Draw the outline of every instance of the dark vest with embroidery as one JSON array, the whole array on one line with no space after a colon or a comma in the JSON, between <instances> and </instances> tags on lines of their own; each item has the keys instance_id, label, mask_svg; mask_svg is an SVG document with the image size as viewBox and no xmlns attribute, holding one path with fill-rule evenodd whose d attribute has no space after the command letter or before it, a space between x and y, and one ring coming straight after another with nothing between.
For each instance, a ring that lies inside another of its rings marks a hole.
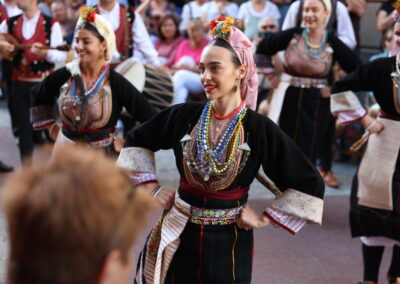
<instances>
[{"instance_id":1,"label":"dark vest with embroidery","mask_svg":"<svg viewBox=\"0 0 400 284\"><path fill-rule=\"evenodd\" d=\"M116 47L118 51L121 55L121 59L123 60L133 56L133 38L132 27L135 17L134 10L130 7L126 7L120 4L119 5L119 13L120 19L118 28L114 31L116 38ZM95 7L97 13L100 14L99 8L98 10L96 5Z\"/></svg>"},{"instance_id":2,"label":"dark vest with embroidery","mask_svg":"<svg viewBox=\"0 0 400 284\"><path fill-rule=\"evenodd\" d=\"M17 53L13 60L14 64L13 80L28 81L39 79L43 79L48 73L53 72L54 64L42 58L37 56L30 51L30 49L23 49ZM24 39L22 29L23 17L20 15L10 18L8 22L9 33L13 35L21 44L31 45L36 42L46 45L50 45L51 28L55 20L40 13L34 35L29 39Z\"/></svg>"}]
</instances>

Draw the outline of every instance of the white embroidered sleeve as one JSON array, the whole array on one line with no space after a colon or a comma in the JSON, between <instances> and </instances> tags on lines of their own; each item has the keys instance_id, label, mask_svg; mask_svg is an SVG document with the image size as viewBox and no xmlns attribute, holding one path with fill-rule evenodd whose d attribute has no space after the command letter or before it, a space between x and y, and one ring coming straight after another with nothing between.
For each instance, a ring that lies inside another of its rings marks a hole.
<instances>
[{"instance_id":1,"label":"white embroidered sleeve","mask_svg":"<svg viewBox=\"0 0 400 284\"><path fill-rule=\"evenodd\" d=\"M292 234L296 234L305 224L306 220L274 209L272 208L266 208L265 213L270 219L273 223L274 224L284 229Z\"/></svg>"}]
</instances>

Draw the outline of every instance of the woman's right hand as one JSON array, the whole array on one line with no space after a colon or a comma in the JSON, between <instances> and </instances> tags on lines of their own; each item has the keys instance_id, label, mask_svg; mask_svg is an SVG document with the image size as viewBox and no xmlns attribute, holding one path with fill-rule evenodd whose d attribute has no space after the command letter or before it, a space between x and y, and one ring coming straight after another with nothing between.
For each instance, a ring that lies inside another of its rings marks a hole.
<instances>
[{"instance_id":1,"label":"woman's right hand","mask_svg":"<svg viewBox=\"0 0 400 284\"><path fill-rule=\"evenodd\" d=\"M164 189L160 191L155 198L155 199L164 209L168 210L172 207L174 202L175 196L176 191L171 189Z\"/></svg>"}]
</instances>

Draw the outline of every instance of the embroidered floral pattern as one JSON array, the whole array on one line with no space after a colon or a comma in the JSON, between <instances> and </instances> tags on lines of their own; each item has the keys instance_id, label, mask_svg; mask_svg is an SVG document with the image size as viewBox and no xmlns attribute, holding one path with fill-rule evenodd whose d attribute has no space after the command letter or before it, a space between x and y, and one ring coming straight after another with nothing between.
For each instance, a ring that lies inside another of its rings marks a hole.
<instances>
[{"instance_id":1,"label":"embroidered floral pattern","mask_svg":"<svg viewBox=\"0 0 400 284\"><path fill-rule=\"evenodd\" d=\"M155 160L154 156L154 152L145 148L137 147L128 147L122 149L118 158L117 163L118 166L129 169L129 170L134 171L141 172L156 173Z\"/></svg>"},{"instance_id":2,"label":"embroidered floral pattern","mask_svg":"<svg viewBox=\"0 0 400 284\"><path fill-rule=\"evenodd\" d=\"M319 198L310 195L293 189L289 189L284 192L282 196L274 201L271 206L272 208L283 212L289 214L293 215L300 218L305 219L314 223L321 224L322 222L323 200Z\"/></svg>"},{"instance_id":3,"label":"embroidered floral pattern","mask_svg":"<svg viewBox=\"0 0 400 284\"><path fill-rule=\"evenodd\" d=\"M191 217L190 222L192 223L206 225L225 225L235 223L238 216L243 206L239 206L239 207L227 209L205 209L201 208L191 207L190 214L191 212Z\"/></svg>"}]
</instances>

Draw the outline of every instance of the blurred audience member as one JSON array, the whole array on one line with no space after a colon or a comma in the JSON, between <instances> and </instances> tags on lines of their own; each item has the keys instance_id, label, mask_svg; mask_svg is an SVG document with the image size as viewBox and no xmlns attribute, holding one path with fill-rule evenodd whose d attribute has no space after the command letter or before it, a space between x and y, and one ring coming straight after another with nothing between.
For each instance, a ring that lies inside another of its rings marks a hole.
<instances>
[{"instance_id":1,"label":"blurred audience member","mask_svg":"<svg viewBox=\"0 0 400 284\"><path fill-rule=\"evenodd\" d=\"M151 199L145 193L136 191L127 174L99 152L91 149L64 145L52 158L49 163L19 170L9 178L4 188L4 205L10 242L10 250L8 268L8 283L18 284L33 283L73 283L77 284L92 283L127 283L133 266L132 247L152 204Z\"/></svg>"},{"instance_id":2,"label":"blurred audience member","mask_svg":"<svg viewBox=\"0 0 400 284\"><path fill-rule=\"evenodd\" d=\"M42 13L47 16L50 17L52 17L52 13L51 8L52 0L45 0L39 3L38 2L38 7L41 12Z\"/></svg>"},{"instance_id":3,"label":"blurred audience member","mask_svg":"<svg viewBox=\"0 0 400 284\"><path fill-rule=\"evenodd\" d=\"M64 41L70 44L72 43L76 21L67 17L67 8L66 3L62 0L56 0L51 4L51 8L54 19L55 19L60 23L63 34Z\"/></svg>"},{"instance_id":4,"label":"blurred audience member","mask_svg":"<svg viewBox=\"0 0 400 284\"><path fill-rule=\"evenodd\" d=\"M241 5L238 14L239 28L242 29L249 39L252 40L258 34L259 28L258 30L260 20L265 17L267 17L279 20L280 18L280 13L278 8L275 4L270 1L266 0L251 0L246 2Z\"/></svg>"},{"instance_id":5,"label":"blurred audience member","mask_svg":"<svg viewBox=\"0 0 400 284\"><path fill-rule=\"evenodd\" d=\"M220 16L228 16L237 19L239 7L236 3L228 1L229 0L212 0L212 1L204 3L201 8L202 12L201 13L201 18L203 22L203 25L205 30L209 30L210 25L209 25L212 20L217 18Z\"/></svg>"},{"instance_id":6,"label":"blurred audience member","mask_svg":"<svg viewBox=\"0 0 400 284\"><path fill-rule=\"evenodd\" d=\"M292 1L290 0L271 0L278 8L280 12L280 17L281 15L279 22L279 27L282 27L283 22L289 9L290 5Z\"/></svg>"},{"instance_id":7,"label":"blurred audience member","mask_svg":"<svg viewBox=\"0 0 400 284\"><path fill-rule=\"evenodd\" d=\"M367 4L366 0L344 0L344 2L347 6L347 8L352 24L354 30L357 43L357 47L359 48L360 42L360 28L361 20L362 16L366 13L367 5Z\"/></svg>"},{"instance_id":8,"label":"blurred audience member","mask_svg":"<svg viewBox=\"0 0 400 284\"><path fill-rule=\"evenodd\" d=\"M139 58L142 58L148 63L156 67L160 66L160 62L158 58L158 54L153 45L141 16L131 7L127 7L120 4L115 0L100 0L97 6L97 10L112 26L116 35L117 49L114 55L113 60L114 63L121 61L133 56L134 58L140 52Z\"/></svg>"},{"instance_id":9,"label":"blurred audience member","mask_svg":"<svg viewBox=\"0 0 400 284\"><path fill-rule=\"evenodd\" d=\"M257 69L258 78L259 82L259 87L258 98L257 103L258 107L257 111L261 114L266 116L268 112L269 106L269 97L271 89L276 88L279 82L279 78L278 76L283 70L283 66L282 62L277 54L272 56L268 56L263 54L255 54L254 59ZM265 34L269 32L274 32L274 33L279 31L279 23L277 19L269 17L265 17L260 20L258 26L259 31L257 36L253 38L254 51Z\"/></svg>"},{"instance_id":10,"label":"blurred audience member","mask_svg":"<svg viewBox=\"0 0 400 284\"><path fill-rule=\"evenodd\" d=\"M196 0L188 3L183 6L183 8L181 16L181 22L179 28L183 35L187 33L188 25L189 21L200 17L202 12L201 8L203 5L208 0Z\"/></svg>"},{"instance_id":11,"label":"blurred audience member","mask_svg":"<svg viewBox=\"0 0 400 284\"><path fill-rule=\"evenodd\" d=\"M385 0L381 5L377 12L376 24L377 26L378 31L383 32L393 25L394 23L394 19L393 17L395 13L394 3L397 2L394 0Z\"/></svg>"},{"instance_id":12,"label":"blurred audience member","mask_svg":"<svg viewBox=\"0 0 400 284\"><path fill-rule=\"evenodd\" d=\"M394 55L395 54L390 54L390 51L392 47L393 33L393 27L389 27L383 34L382 40L381 42L382 52L378 54L371 56L372 57L368 60L370 61L377 60L375 59L387 57Z\"/></svg>"},{"instance_id":13,"label":"blurred audience member","mask_svg":"<svg viewBox=\"0 0 400 284\"><path fill-rule=\"evenodd\" d=\"M182 42L179 46L176 53L174 64L170 70L173 75L174 94L175 93L173 104L183 103L187 100L189 93L201 93L203 89L200 79L198 64L199 64L202 51L208 43L209 39L204 32L202 21L199 19L194 19L189 22L188 29L189 39Z\"/></svg>"},{"instance_id":14,"label":"blurred audience member","mask_svg":"<svg viewBox=\"0 0 400 284\"><path fill-rule=\"evenodd\" d=\"M80 15L80 8L86 5L84 0L65 0L65 1L67 8L68 13L67 11L68 18L72 19L76 21L77 21Z\"/></svg>"},{"instance_id":15,"label":"blurred audience member","mask_svg":"<svg viewBox=\"0 0 400 284\"><path fill-rule=\"evenodd\" d=\"M155 47L158 53L159 57L161 63L168 67L171 67L175 60L177 48L184 39L184 37L180 35L179 26L179 22L176 16L173 14L167 13L160 19L158 31L158 38L155 43Z\"/></svg>"},{"instance_id":16,"label":"blurred audience member","mask_svg":"<svg viewBox=\"0 0 400 284\"><path fill-rule=\"evenodd\" d=\"M175 5L167 0L144 0L139 6L136 10L142 17L142 18L146 18L149 19L150 23L150 33L153 34L157 34L158 27L160 19L164 13L175 13L176 9Z\"/></svg>"}]
</instances>

